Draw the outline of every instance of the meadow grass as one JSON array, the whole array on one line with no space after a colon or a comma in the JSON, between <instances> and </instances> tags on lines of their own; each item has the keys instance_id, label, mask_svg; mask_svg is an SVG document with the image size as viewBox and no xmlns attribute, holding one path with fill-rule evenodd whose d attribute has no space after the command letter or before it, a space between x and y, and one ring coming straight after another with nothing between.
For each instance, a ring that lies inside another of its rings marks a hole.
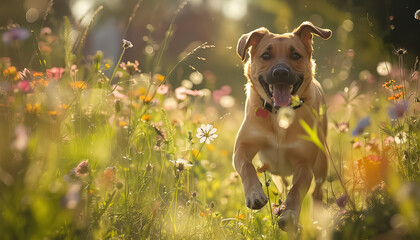
<instances>
[{"instance_id":1,"label":"meadow grass","mask_svg":"<svg viewBox=\"0 0 420 240\"><path fill-rule=\"evenodd\" d=\"M189 58L196 58L213 46L206 43L199 45L187 54L166 73L159 72L161 61L172 35L175 14L158 53L143 66L151 66L149 70L135 62L121 62L126 51L133 47L129 41L121 39L121 55L117 63L111 67L101 53L85 59L81 53L90 24L80 34L80 39L73 42L70 36L72 27L68 18L64 18L61 32L43 35L33 31L34 57L38 71L15 68L9 58L1 59L0 132L2 136L0 143L0 229L4 239L284 239L292 238L311 239L367 239L384 236L411 239L419 238L420 190L418 101L418 67L416 62L410 74L404 76L403 51L396 52L400 65L399 79L387 79L382 90L370 90L364 93L353 83L341 93L342 103L332 103L327 115L330 119L328 141L330 149L323 149L330 156L330 171L324 187L324 201L322 206L313 206L311 193L303 201L299 232L286 234L277 227L278 216L272 213L285 199L288 188L277 190L267 172L257 173L271 202L259 211L251 211L245 207L241 180L232 167L231 158L235 135L243 116L243 110L235 107L224 108L214 101L211 94L218 89L190 89L173 85L178 76L175 72L194 73L195 81L206 81L206 77L190 65ZM49 47L63 52L61 68L49 60L51 52L40 48L40 43L49 42ZM302 123L308 134L304 138L322 147L315 128ZM229 97L229 86L218 92ZM130 23L141 2L139 1L130 17ZM103 8L99 7L94 14L91 22ZM355 116L369 116L359 121ZM374 91L379 93L373 97L368 95Z\"/></svg>"}]
</instances>

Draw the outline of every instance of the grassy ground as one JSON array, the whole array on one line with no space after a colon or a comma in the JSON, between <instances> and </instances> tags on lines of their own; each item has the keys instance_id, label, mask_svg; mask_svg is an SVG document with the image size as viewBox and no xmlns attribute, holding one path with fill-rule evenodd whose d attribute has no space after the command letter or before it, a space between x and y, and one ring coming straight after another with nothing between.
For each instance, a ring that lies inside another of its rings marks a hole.
<instances>
[{"instance_id":1,"label":"grassy ground","mask_svg":"<svg viewBox=\"0 0 420 240\"><path fill-rule=\"evenodd\" d=\"M235 136L243 116L239 101L230 96L230 86L212 90L206 83L209 77L182 64L213 47L207 44L199 45L166 74L152 70L146 72L135 62L117 63L110 67L99 51L95 56L84 59L81 53L84 37L75 46L70 40L70 24L65 17L61 32L40 35L36 32L31 37L36 46L33 60L39 62L39 71L18 69L6 58L1 59L0 132L0 230L4 239L260 239L284 239L298 237L305 239L375 239L381 237L396 239L417 239L420 235L419 226L420 202L419 141L420 125L418 121L418 76L417 65L410 71L402 65L396 67L401 71L391 77L387 75L380 84L371 86L362 92L354 83L335 96L330 96L328 101L329 133L328 141L331 151L330 172L324 187L324 201L322 206L314 207L310 194L305 198L300 219L301 227L297 235L283 233L276 224L278 216L272 213L279 201L285 199L287 190L278 191L270 180L270 173L258 173L271 203L259 211L251 211L245 207L242 183L230 163ZM49 59L52 51L63 51L63 68L52 68L53 64ZM158 67L172 32L170 28L159 52L150 61ZM174 86L172 82L179 82L179 69L190 78L180 86ZM121 45L121 56L133 46L125 40ZM402 60L405 54L402 49L396 56ZM197 90L195 85L206 86Z\"/></svg>"}]
</instances>

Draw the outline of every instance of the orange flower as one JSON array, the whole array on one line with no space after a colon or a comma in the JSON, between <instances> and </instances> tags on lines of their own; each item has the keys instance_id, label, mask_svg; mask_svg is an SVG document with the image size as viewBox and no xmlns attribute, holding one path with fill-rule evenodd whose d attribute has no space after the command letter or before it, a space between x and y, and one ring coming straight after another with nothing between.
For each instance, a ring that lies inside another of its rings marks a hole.
<instances>
[{"instance_id":1,"label":"orange flower","mask_svg":"<svg viewBox=\"0 0 420 240\"><path fill-rule=\"evenodd\" d=\"M128 124L128 123L124 121L120 121L119 124L121 126L127 126Z\"/></svg>"},{"instance_id":2,"label":"orange flower","mask_svg":"<svg viewBox=\"0 0 420 240\"><path fill-rule=\"evenodd\" d=\"M236 221L238 221L245 218L244 214L242 213L238 213L235 217Z\"/></svg>"},{"instance_id":3,"label":"orange flower","mask_svg":"<svg viewBox=\"0 0 420 240\"><path fill-rule=\"evenodd\" d=\"M69 85L74 89L82 89L82 90L86 89L87 86L85 82L83 81L78 81L74 82L70 82Z\"/></svg>"},{"instance_id":4,"label":"orange flower","mask_svg":"<svg viewBox=\"0 0 420 240\"><path fill-rule=\"evenodd\" d=\"M149 121L151 119L151 115L143 115L141 118L141 120L145 121Z\"/></svg>"},{"instance_id":5,"label":"orange flower","mask_svg":"<svg viewBox=\"0 0 420 240\"><path fill-rule=\"evenodd\" d=\"M20 79L18 72L16 67L12 66L11 66L7 68L3 71L3 75L4 77L12 79L16 81Z\"/></svg>"}]
</instances>

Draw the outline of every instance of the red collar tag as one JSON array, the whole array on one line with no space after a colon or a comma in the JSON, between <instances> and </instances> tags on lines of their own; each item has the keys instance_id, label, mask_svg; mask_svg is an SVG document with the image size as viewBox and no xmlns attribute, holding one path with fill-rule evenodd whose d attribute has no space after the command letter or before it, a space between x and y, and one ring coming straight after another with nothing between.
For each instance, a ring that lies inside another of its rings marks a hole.
<instances>
[{"instance_id":1,"label":"red collar tag","mask_svg":"<svg viewBox=\"0 0 420 240\"><path fill-rule=\"evenodd\" d=\"M256 116L260 117L264 119L268 118L268 117L270 113L271 112L267 110L262 108L263 107L260 107L256 109Z\"/></svg>"}]
</instances>

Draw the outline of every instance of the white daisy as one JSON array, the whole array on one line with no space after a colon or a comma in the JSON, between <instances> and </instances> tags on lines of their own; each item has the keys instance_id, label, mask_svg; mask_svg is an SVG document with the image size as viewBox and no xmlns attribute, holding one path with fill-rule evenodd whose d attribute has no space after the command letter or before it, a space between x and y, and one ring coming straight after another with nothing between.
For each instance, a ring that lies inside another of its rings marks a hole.
<instances>
[{"instance_id":1,"label":"white daisy","mask_svg":"<svg viewBox=\"0 0 420 240\"><path fill-rule=\"evenodd\" d=\"M218 137L218 135L214 133L217 131L217 128L212 128L214 127L210 124L205 124L207 125L202 124L200 128L197 129L197 133L196 137L200 139L200 143L206 142L206 144L210 144L210 141L214 141L214 139Z\"/></svg>"}]
</instances>

